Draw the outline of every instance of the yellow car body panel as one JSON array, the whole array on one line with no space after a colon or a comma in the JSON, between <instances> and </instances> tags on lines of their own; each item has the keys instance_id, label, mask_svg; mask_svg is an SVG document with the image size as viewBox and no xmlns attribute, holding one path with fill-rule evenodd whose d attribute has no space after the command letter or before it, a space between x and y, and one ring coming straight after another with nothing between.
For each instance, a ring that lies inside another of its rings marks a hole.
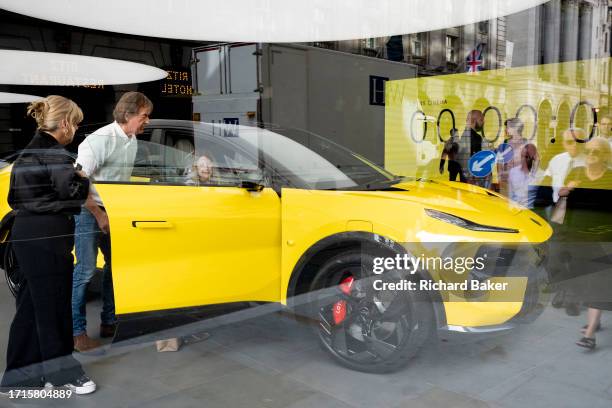
<instances>
[{"instance_id":1,"label":"yellow car body panel","mask_svg":"<svg viewBox=\"0 0 612 408\"><path fill-rule=\"evenodd\" d=\"M0 200L0 218L7 214L12 210L8 204L7 197L9 189L10 181L10 175L12 166L8 166L0 169L0 192L2 198ZM3 242L6 237L2 237Z\"/></svg>"},{"instance_id":2,"label":"yellow car body panel","mask_svg":"<svg viewBox=\"0 0 612 408\"><path fill-rule=\"evenodd\" d=\"M0 170L0 191L4 191L8 192L10 181L10 175L12 166L8 166ZM12 210L5 199L0 199L0 216L2 217L7 214ZM96 264L97 268L103 268L105 262L102 254L99 250L97 257L97 261ZM4 242L8 237L9 229L0 232L0 242ZM74 250L73 253L74 256Z\"/></svg>"},{"instance_id":3,"label":"yellow car body panel","mask_svg":"<svg viewBox=\"0 0 612 408\"><path fill-rule=\"evenodd\" d=\"M536 214L484 189L459 183L416 181L394 185L396 191L336 191L283 189L281 197L269 187L257 193L234 187L178 186L147 184L95 184L108 211L111 227L113 278L117 314L123 314L243 301L287 302L289 282L296 265L305 252L319 241L338 233L356 231L372 233L399 243L463 242L538 243L546 241L552 233L550 226ZM508 282L513 297L492 293L486 301L471 301L448 294L444 302L447 324L461 326L486 326L504 323L516 315L521 309L527 278L493 278L500 282ZM424 213L425 208L448 212L481 224L518 229L516 234L471 231L431 218ZM0 171L0 186L7 192L10 167ZM4 214L11 210L3 199L0 206Z\"/></svg>"},{"instance_id":4,"label":"yellow car body panel","mask_svg":"<svg viewBox=\"0 0 612 408\"><path fill-rule=\"evenodd\" d=\"M280 284L280 199L271 188L256 193L235 187L169 186L159 185L97 184L96 187L104 201L109 216L111 228L113 276L117 314L122 314L247 300L276 302L279 298Z\"/></svg>"},{"instance_id":5,"label":"yellow car body panel","mask_svg":"<svg viewBox=\"0 0 612 408\"><path fill-rule=\"evenodd\" d=\"M552 230L544 220L529 210L519 207L500 197L490 195L486 190L476 187L468 186L457 189L451 188L445 183L416 181L395 185L406 191L323 191L284 189L282 201L283 211L283 272L281 293L285 295L294 267L304 252L323 238L339 233L350 231L347 227L354 220L359 222L367 232L369 224L373 233L400 243L411 243L418 247L418 243L458 242L539 243L551 238ZM469 326L483 326L503 323L515 316L521 309L522 301L511 301L507 300L522 300L527 282L525 278L496 278L498 282L508 282L510 292L493 294L485 301L469 302L461 298L450 298L444 303L448 325ZM428 217L424 212L424 208L446 211L478 223L518 229L517 234L468 231L462 228ZM281 302L288 301L285 296Z\"/></svg>"}]
</instances>

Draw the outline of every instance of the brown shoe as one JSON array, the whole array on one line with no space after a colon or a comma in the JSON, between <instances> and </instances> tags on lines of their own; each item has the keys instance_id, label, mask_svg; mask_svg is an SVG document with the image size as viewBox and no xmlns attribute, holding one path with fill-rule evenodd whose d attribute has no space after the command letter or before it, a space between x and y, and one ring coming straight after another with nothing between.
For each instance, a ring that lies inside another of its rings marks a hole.
<instances>
[{"instance_id":1,"label":"brown shoe","mask_svg":"<svg viewBox=\"0 0 612 408\"><path fill-rule=\"evenodd\" d=\"M81 353L87 354L91 354L103 352L101 347L101 343L97 340L90 338L85 332L83 334L73 337L74 345L74 350Z\"/></svg>"},{"instance_id":2,"label":"brown shoe","mask_svg":"<svg viewBox=\"0 0 612 408\"><path fill-rule=\"evenodd\" d=\"M103 338L107 338L114 337L116 331L117 325L115 324L101 324L100 327L100 337Z\"/></svg>"}]
</instances>

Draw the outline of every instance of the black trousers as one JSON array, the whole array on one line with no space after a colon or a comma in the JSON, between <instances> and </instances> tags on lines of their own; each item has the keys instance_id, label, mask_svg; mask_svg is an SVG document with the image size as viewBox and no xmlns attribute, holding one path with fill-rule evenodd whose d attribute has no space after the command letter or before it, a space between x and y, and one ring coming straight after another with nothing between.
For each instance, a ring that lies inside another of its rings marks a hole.
<instances>
[{"instance_id":1,"label":"black trousers","mask_svg":"<svg viewBox=\"0 0 612 408\"><path fill-rule=\"evenodd\" d=\"M463 171L461 166L457 161L453 160L449 160L448 162L449 180L452 181L456 181L458 175L459 177L459 181L465 183L466 181L464 174L463 176Z\"/></svg>"},{"instance_id":2,"label":"black trousers","mask_svg":"<svg viewBox=\"0 0 612 408\"><path fill-rule=\"evenodd\" d=\"M10 328L7 355L7 364L1 385L5 387L36 387L42 385L43 379L55 385L63 385L80 377L83 373L80 363L72 357L73 346L71 304L73 266L74 222L72 216L60 215L41 215L21 214L16 217L11 234L11 239L22 278L22 285L16 300L16 313Z\"/></svg>"}]
</instances>

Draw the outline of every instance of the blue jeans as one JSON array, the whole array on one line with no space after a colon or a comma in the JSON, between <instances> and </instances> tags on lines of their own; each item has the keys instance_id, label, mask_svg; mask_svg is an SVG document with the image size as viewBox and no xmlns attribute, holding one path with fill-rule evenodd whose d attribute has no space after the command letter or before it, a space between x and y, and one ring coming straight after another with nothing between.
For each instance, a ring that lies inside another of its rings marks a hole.
<instances>
[{"instance_id":1,"label":"blue jeans","mask_svg":"<svg viewBox=\"0 0 612 408\"><path fill-rule=\"evenodd\" d=\"M86 289L95 272L98 252L99 247L103 255L105 263L103 270L102 283L102 299L103 303L101 315L101 324L115 324L115 313L111 267L111 258L110 235L102 232L99 228L95 218L90 211L83 207L81 213L75 217L75 253L77 261L73 273L72 304L73 336L77 336L86 332Z\"/></svg>"}]
</instances>

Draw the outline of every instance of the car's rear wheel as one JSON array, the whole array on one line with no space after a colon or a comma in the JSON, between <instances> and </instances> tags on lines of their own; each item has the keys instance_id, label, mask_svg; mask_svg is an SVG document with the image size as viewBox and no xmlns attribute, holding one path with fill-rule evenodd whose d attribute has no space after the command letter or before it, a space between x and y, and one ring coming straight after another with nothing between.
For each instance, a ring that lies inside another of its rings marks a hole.
<instances>
[{"instance_id":1,"label":"car's rear wheel","mask_svg":"<svg viewBox=\"0 0 612 408\"><path fill-rule=\"evenodd\" d=\"M9 289L12 294L16 297L21 285L21 276L18 263L11 243L10 241L5 243L2 252L2 267L5 273L6 282Z\"/></svg>"},{"instance_id":2,"label":"car's rear wheel","mask_svg":"<svg viewBox=\"0 0 612 408\"><path fill-rule=\"evenodd\" d=\"M398 271L390 271L382 275L372 274L373 257L367 254L352 251L340 254L328 260L319 270L312 282L309 298L310 312L317 323L315 330L323 348L331 354L336 361L349 368L365 372L380 373L394 371L406 365L431 336L434 325L434 315L431 303L427 295L417 290L376 290L373 285L375 280L386 282L398 282L411 277L403 277Z\"/></svg>"}]
</instances>

